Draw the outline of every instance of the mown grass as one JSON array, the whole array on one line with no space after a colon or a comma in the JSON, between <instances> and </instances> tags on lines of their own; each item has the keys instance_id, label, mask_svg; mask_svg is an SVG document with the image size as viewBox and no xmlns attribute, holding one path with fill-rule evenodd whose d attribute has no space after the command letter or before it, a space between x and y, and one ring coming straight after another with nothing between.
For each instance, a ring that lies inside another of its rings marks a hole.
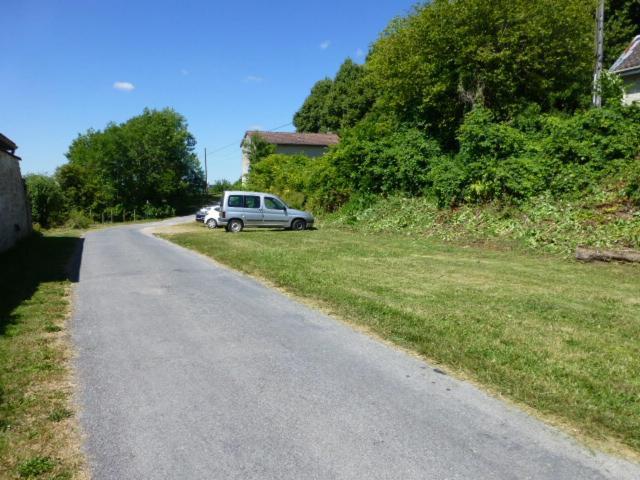
<instances>
[{"instance_id":1,"label":"mown grass","mask_svg":"<svg viewBox=\"0 0 640 480\"><path fill-rule=\"evenodd\" d=\"M43 235L36 234L9 251L0 254L0 479L30 478L65 479L84 478L83 460L79 447L79 436L71 402L72 389L69 368L70 353L66 330L66 321L70 306L70 286L77 273L72 258L82 245L77 232L60 230Z\"/></svg>"},{"instance_id":2,"label":"mown grass","mask_svg":"<svg viewBox=\"0 0 640 480\"><path fill-rule=\"evenodd\" d=\"M309 299L349 321L364 326L382 337L416 352L488 387L492 390L544 414L546 418L610 449L635 456L640 450L640 267L631 265L609 264L581 264L561 258L448 244L412 235L359 233L337 229L297 232L247 230L237 235L195 227L188 231L161 234L169 240L207 255L238 270L261 277L293 293Z\"/></svg>"}]
</instances>

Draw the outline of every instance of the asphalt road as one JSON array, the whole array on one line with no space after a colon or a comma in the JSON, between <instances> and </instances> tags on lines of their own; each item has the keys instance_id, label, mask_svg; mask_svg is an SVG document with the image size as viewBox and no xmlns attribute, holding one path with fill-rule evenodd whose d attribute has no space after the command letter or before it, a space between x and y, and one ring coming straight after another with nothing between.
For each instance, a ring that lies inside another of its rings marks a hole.
<instances>
[{"instance_id":1,"label":"asphalt road","mask_svg":"<svg viewBox=\"0 0 640 480\"><path fill-rule=\"evenodd\" d=\"M424 362L373 339L252 280L142 231L147 225L114 228L88 233L84 243L72 330L78 353L76 361L82 424L86 437L86 447L95 479L492 479L640 479L640 467L587 449L517 409L487 395L471 385L437 372Z\"/></svg>"}]
</instances>

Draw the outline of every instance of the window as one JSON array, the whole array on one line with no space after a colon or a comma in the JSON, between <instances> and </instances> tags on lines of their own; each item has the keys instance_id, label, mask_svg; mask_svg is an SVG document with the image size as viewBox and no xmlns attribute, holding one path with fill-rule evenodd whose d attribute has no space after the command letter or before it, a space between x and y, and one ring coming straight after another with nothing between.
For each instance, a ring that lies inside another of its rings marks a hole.
<instances>
[{"instance_id":1,"label":"window","mask_svg":"<svg viewBox=\"0 0 640 480\"><path fill-rule=\"evenodd\" d=\"M258 196L245 196L244 199L244 208L249 208L256 209L260 208L260 197Z\"/></svg>"},{"instance_id":2,"label":"window","mask_svg":"<svg viewBox=\"0 0 640 480\"><path fill-rule=\"evenodd\" d=\"M239 195L230 195L228 199L228 206L231 207L242 207L243 205L243 196Z\"/></svg>"},{"instance_id":3,"label":"window","mask_svg":"<svg viewBox=\"0 0 640 480\"><path fill-rule=\"evenodd\" d=\"M275 198L269 197L265 197L264 200L265 204L265 208L269 209L278 210L284 210L285 208L284 204L282 202Z\"/></svg>"}]
</instances>

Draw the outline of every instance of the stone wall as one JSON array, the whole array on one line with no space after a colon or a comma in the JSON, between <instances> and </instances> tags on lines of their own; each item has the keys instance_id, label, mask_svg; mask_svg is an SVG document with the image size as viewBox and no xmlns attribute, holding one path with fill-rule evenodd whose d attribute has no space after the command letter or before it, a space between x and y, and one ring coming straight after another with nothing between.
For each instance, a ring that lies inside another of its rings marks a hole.
<instances>
[{"instance_id":1,"label":"stone wall","mask_svg":"<svg viewBox=\"0 0 640 480\"><path fill-rule=\"evenodd\" d=\"M20 170L19 158L0 150L0 252L6 250L15 244L17 240L30 234L32 230L31 223L31 215Z\"/></svg>"}]
</instances>

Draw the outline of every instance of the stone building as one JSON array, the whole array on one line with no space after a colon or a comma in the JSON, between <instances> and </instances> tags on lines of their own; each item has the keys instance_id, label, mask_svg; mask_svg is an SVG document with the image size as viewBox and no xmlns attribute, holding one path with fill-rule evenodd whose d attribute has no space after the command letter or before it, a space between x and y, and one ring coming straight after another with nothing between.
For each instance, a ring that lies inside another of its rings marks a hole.
<instances>
[{"instance_id":1,"label":"stone building","mask_svg":"<svg viewBox=\"0 0 640 480\"><path fill-rule=\"evenodd\" d=\"M640 102L640 35L637 35L632 41L628 47L612 66L610 71L620 76L624 84L625 92L623 100L624 104L630 104L634 102Z\"/></svg>"},{"instance_id":2,"label":"stone building","mask_svg":"<svg viewBox=\"0 0 640 480\"><path fill-rule=\"evenodd\" d=\"M275 146L275 153L292 155L296 154L300 154L312 157L318 157L324 154L327 150L329 146L339 143L339 139L338 135L331 133L306 133L284 132L273 132L252 130L246 132L241 143L242 153L242 178L244 179L249 172L250 162L248 153L250 144L253 137L258 136Z\"/></svg>"},{"instance_id":3,"label":"stone building","mask_svg":"<svg viewBox=\"0 0 640 480\"><path fill-rule=\"evenodd\" d=\"M18 146L7 137L0 133L0 252L10 248L20 239L28 235L32 232L30 208L27 197L24 182L21 175L20 166L20 158L14 154Z\"/></svg>"}]
</instances>

